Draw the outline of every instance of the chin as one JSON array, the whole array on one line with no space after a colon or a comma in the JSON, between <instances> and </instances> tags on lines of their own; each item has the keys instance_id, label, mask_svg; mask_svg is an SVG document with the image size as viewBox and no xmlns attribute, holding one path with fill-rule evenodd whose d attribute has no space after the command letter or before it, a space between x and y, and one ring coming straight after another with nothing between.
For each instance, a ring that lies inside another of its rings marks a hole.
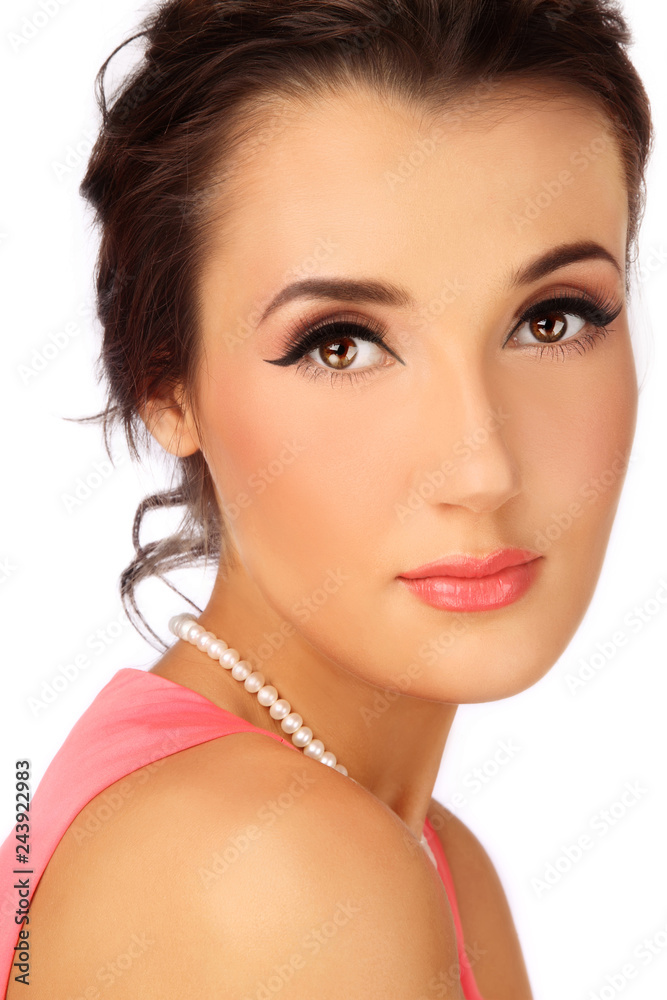
<instances>
[{"instance_id":1,"label":"chin","mask_svg":"<svg viewBox=\"0 0 667 1000\"><path fill-rule=\"evenodd\" d=\"M431 622L428 630L424 625L401 628L397 634L396 623L385 633L389 638L377 670L385 675L376 683L422 698L456 704L493 701L513 696L529 688L546 675L558 661L570 643L584 614L587 605L570 593L562 603L551 606L546 614L544 601L536 599L534 608L523 607L520 613L512 614L509 607L486 616L462 614L448 620L448 624L440 629ZM395 666L387 677L387 665L391 661ZM400 648L395 648L400 634Z\"/></svg>"}]
</instances>

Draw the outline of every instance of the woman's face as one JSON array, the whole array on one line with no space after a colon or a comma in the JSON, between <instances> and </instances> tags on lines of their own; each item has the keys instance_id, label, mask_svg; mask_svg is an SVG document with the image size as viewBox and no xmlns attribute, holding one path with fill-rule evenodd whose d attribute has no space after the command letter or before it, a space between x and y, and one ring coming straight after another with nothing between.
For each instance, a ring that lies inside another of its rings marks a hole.
<instances>
[{"instance_id":1,"label":"woman's face","mask_svg":"<svg viewBox=\"0 0 667 1000\"><path fill-rule=\"evenodd\" d=\"M250 154L224 204L229 212L201 278L203 356L196 387L202 446L242 569L256 583L262 599L319 654L372 684L400 689L420 697L456 703L500 699L537 681L561 655L586 610L601 569L634 433L638 389L624 303L627 197L621 161L607 124L587 101L537 84L530 101L522 88L484 83L469 94L468 104L427 120L405 104L392 105L368 91L344 93L284 118ZM451 555L481 556L508 547L532 550L537 558L530 587L515 599L485 610L458 612L424 603L398 575ZM290 364L270 363L288 356L290 332L340 320L356 325L330 329ZM284 291L303 279L347 283L337 293L285 296ZM529 307L561 295L594 304L582 315L581 304L546 306L522 320ZM350 282L383 287L382 293L350 289ZM366 340L369 328L386 346Z\"/></svg>"}]
</instances>

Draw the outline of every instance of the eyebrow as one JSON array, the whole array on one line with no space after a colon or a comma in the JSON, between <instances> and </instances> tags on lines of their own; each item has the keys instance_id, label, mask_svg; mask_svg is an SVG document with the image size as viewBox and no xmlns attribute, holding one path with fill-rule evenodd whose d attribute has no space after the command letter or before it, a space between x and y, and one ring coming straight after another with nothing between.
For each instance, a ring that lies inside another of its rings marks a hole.
<instances>
[{"instance_id":1,"label":"eyebrow","mask_svg":"<svg viewBox=\"0 0 667 1000\"><path fill-rule=\"evenodd\" d=\"M415 300L406 289L393 283L376 280L358 280L342 278L307 278L295 282L282 289L271 301L262 314L258 326L279 308L298 298L331 299L373 303L398 307L415 307ZM609 261L621 277L623 272L619 263L612 253L593 240L557 245L511 273L507 285L508 290L534 282L556 270L570 264L589 259L599 259Z\"/></svg>"},{"instance_id":2,"label":"eyebrow","mask_svg":"<svg viewBox=\"0 0 667 1000\"><path fill-rule=\"evenodd\" d=\"M282 289L270 303L264 311L259 322L261 325L276 309L297 298L336 299L347 301L369 302L399 307L414 306L415 301L406 289L388 282L369 280L360 280L333 278L311 278L300 280Z\"/></svg>"},{"instance_id":3,"label":"eyebrow","mask_svg":"<svg viewBox=\"0 0 667 1000\"><path fill-rule=\"evenodd\" d=\"M599 243L592 241L580 241L578 242L558 245L539 256L532 261L511 273L507 287L508 291L520 285L532 283L547 275L553 271L570 264L589 259L599 259L608 261L613 265L619 276L623 276L623 269L614 255Z\"/></svg>"}]
</instances>

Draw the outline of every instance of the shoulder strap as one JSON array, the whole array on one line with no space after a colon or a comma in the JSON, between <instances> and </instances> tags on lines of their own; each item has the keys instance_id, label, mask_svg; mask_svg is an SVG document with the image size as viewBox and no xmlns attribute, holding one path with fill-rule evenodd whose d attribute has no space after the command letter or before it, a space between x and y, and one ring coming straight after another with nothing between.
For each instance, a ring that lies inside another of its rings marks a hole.
<instances>
[{"instance_id":1,"label":"shoulder strap","mask_svg":"<svg viewBox=\"0 0 667 1000\"><path fill-rule=\"evenodd\" d=\"M478 989L467 952L465 948L463 929L460 917L452 875L440 839L427 817L424 826L424 834L435 856L439 873L443 882L450 905L456 933L461 984L463 988L466 1000L484 1000Z\"/></svg>"}]
</instances>

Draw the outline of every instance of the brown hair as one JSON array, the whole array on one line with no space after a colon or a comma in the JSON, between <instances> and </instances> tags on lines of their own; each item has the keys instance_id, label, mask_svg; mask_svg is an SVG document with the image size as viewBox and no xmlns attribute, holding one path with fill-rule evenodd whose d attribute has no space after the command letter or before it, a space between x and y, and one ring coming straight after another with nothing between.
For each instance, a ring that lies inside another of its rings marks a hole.
<instances>
[{"instance_id":1,"label":"brown hair","mask_svg":"<svg viewBox=\"0 0 667 1000\"><path fill-rule=\"evenodd\" d=\"M133 458L139 458L139 436L152 443L139 411L145 400L181 386L197 420L191 389L199 358L197 277L206 254L213 223L220 225L222 198L214 202L219 214L213 220L213 197L231 193L230 182L242 172L243 155L260 152L287 107L343 86L365 84L434 110L446 100L461 97L483 81L553 79L569 90L577 88L601 106L617 141L625 168L628 194L628 265L645 203L644 176L653 138L648 96L625 50L633 40L618 5L608 0L166 0L143 22L142 30L113 51L99 71L96 83L102 123L80 190L93 207L102 234L96 268L97 313L104 332L97 374L106 381L107 403L103 411L80 421L102 421L108 458L112 430L121 423ZM175 460L176 487L145 498L136 511L133 529L135 556L120 579L121 598L129 619L165 646L137 609L135 590L141 579L205 559L225 557L226 534L206 462L200 452ZM145 41L144 57L108 103L103 80L110 60L124 45L141 36ZM152 508L185 507L178 530L168 537L142 546L139 534L144 517Z\"/></svg>"}]
</instances>

